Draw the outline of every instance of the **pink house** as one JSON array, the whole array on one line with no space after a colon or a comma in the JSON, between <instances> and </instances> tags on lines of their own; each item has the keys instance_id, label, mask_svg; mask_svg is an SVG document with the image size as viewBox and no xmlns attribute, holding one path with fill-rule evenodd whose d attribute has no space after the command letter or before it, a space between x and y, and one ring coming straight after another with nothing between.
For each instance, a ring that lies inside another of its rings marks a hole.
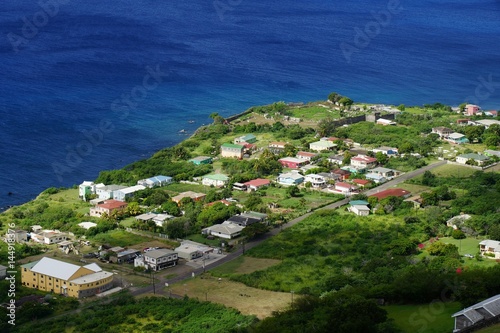
<instances>
[{"instance_id":1,"label":"pink house","mask_svg":"<svg viewBox=\"0 0 500 333\"><path fill-rule=\"evenodd\" d=\"M467 104L465 108L466 114L470 116L472 116L479 112L480 108L479 106L471 104Z\"/></svg>"},{"instance_id":2,"label":"pink house","mask_svg":"<svg viewBox=\"0 0 500 333\"><path fill-rule=\"evenodd\" d=\"M336 182L334 186L335 186L333 190L330 189L329 191L335 193L342 194L348 196L353 193L358 189L358 187L352 184L347 183L343 182Z\"/></svg>"}]
</instances>

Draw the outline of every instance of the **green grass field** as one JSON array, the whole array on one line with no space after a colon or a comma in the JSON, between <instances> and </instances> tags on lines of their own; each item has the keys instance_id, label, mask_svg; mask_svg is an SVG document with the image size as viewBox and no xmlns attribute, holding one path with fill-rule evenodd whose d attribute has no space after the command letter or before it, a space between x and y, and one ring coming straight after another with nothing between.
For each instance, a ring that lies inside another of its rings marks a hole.
<instances>
[{"instance_id":1,"label":"green grass field","mask_svg":"<svg viewBox=\"0 0 500 333\"><path fill-rule=\"evenodd\" d=\"M122 246L120 247L128 246L140 243L150 239L144 236L141 236L130 233L123 230L115 230L117 229L96 235L91 241L103 244L108 244L112 246Z\"/></svg>"},{"instance_id":2,"label":"green grass field","mask_svg":"<svg viewBox=\"0 0 500 333\"><path fill-rule=\"evenodd\" d=\"M303 107L291 110L293 117L310 120L316 120L318 121L327 117L340 118L340 113L336 110L331 110L330 108L326 108L321 106L310 106L308 107Z\"/></svg>"},{"instance_id":3,"label":"green grass field","mask_svg":"<svg viewBox=\"0 0 500 333\"><path fill-rule=\"evenodd\" d=\"M210 271L215 276L225 275L236 274L249 274L255 271L262 270L277 264L281 262L280 260L272 259L255 258L246 256L241 256Z\"/></svg>"},{"instance_id":4,"label":"green grass field","mask_svg":"<svg viewBox=\"0 0 500 333\"><path fill-rule=\"evenodd\" d=\"M454 321L451 316L454 313L462 309L459 303L444 303L440 301L435 301L437 302L420 305L393 305L381 307L388 312L388 316L393 319L396 325L405 333L448 333L452 332L454 325Z\"/></svg>"},{"instance_id":5,"label":"green grass field","mask_svg":"<svg viewBox=\"0 0 500 333\"><path fill-rule=\"evenodd\" d=\"M498 324L496 325L476 331L476 333L496 333L500 332L500 324Z\"/></svg>"},{"instance_id":6,"label":"green grass field","mask_svg":"<svg viewBox=\"0 0 500 333\"><path fill-rule=\"evenodd\" d=\"M432 173L440 177L452 177L466 178L470 177L473 173L477 171L477 170L468 167L448 164L447 164L440 166L432 170Z\"/></svg>"}]
</instances>

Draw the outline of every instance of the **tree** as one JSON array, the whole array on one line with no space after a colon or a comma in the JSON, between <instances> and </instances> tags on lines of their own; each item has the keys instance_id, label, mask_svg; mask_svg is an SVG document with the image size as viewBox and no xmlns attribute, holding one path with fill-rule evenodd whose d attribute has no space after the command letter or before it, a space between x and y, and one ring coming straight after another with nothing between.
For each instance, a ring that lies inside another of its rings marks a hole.
<instances>
[{"instance_id":1,"label":"tree","mask_svg":"<svg viewBox=\"0 0 500 333\"><path fill-rule=\"evenodd\" d=\"M319 121L317 131L319 136L324 137L331 135L335 130L336 128L335 121L332 117L327 117Z\"/></svg>"},{"instance_id":2,"label":"tree","mask_svg":"<svg viewBox=\"0 0 500 333\"><path fill-rule=\"evenodd\" d=\"M268 227L265 224L261 223L255 223L245 227L242 232L242 237L243 235L246 239L250 240L258 236L259 235L266 233L268 231Z\"/></svg>"},{"instance_id":3,"label":"tree","mask_svg":"<svg viewBox=\"0 0 500 333\"><path fill-rule=\"evenodd\" d=\"M289 196L294 197L298 197L300 195L300 191L298 187L294 185L287 188L286 192Z\"/></svg>"},{"instance_id":4,"label":"tree","mask_svg":"<svg viewBox=\"0 0 500 333\"><path fill-rule=\"evenodd\" d=\"M166 223L165 227L165 231L170 238L184 238L187 234L187 232L189 228L189 220L183 217L179 217L171 220Z\"/></svg>"},{"instance_id":5,"label":"tree","mask_svg":"<svg viewBox=\"0 0 500 333\"><path fill-rule=\"evenodd\" d=\"M405 111L405 104L401 104L396 108L401 111Z\"/></svg>"},{"instance_id":6,"label":"tree","mask_svg":"<svg viewBox=\"0 0 500 333\"><path fill-rule=\"evenodd\" d=\"M250 210L258 210L259 204L260 206L263 202L261 196L255 192L252 192L249 196L245 203L246 208Z\"/></svg>"},{"instance_id":7,"label":"tree","mask_svg":"<svg viewBox=\"0 0 500 333\"><path fill-rule=\"evenodd\" d=\"M500 241L500 224L495 224L489 228L489 232L488 233L491 239L494 240Z\"/></svg>"},{"instance_id":8,"label":"tree","mask_svg":"<svg viewBox=\"0 0 500 333\"><path fill-rule=\"evenodd\" d=\"M179 207L175 202L170 199L169 198L166 202L161 205L161 211L174 216L179 216L181 215L181 211Z\"/></svg>"},{"instance_id":9,"label":"tree","mask_svg":"<svg viewBox=\"0 0 500 333\"><path fill-rule=\"evenodd\" d=\"M462 103L458 106L458 107L460 111L460 112L464 112L465 110L465 108L467 104L466 102Z\"/></svg>"},{"instance_id":10,"label":"tree","mask_svg":"<svg viewBox=\"0 0 500 333\"><path fill-rule=\"evenodd\" d=\"M451 236L455 239L465 239L466 237L465 233L459 229L454 229L452 232Z\"/></svg>"},{"instance_id":11,"label":"tree","mask_svg":"<svg viewBox=\"0 0 500 333\"><path fill-rule=\"evenodd\" d=\"M343 97L338 101L340 105L348 107L352 105L354 103L353 100L347 97Z\"/></svg>"},{"instance_id":12,"label":"tree","mask_svg":"<svg viewBox=\"0 0 500 333\"><path fill-rule=\"evenodd\" d=\"M485 130L485 126L469 126L464 129L465 135L469 141L470 142L472 143L476 141L481 142L482 140L482 136Z\"/></svg>"},{"instance_id":13,"label":"tree","mask_svg":"<svg viewBox=\"0 0 500 333\"><path fill-rule=\"evenodd\" d=\"M343 159L342 164L345 165L349 165L351 162L352 155L349 151L345 151L343 157Z\"/></svg>"},{"instance_id":14,"label":"tree","mask_svg":"<svg viewBox=\"0 0 500 333\"><path fill-rule=\"evenodd\" d=\"M428 248L427 246L427 250L431 255L436 256L442 256L459 257L458 248L456 245L452 244L446 244L439 241L432 243Z\"/></svg>"},{"instance_id":15,"label":"tree","mask_svg":"<svg viewBox=\"0 0 500 333\"><path fill-rule=\"evenodd\" d=\"M387 155L386 155L381 152L377 152L375 155L375 159L376 158L378 163L382 165L385 165L389 159Z\"/></svg>"},{"instance_id":16,"label":"tree","mask_svg":"<svg viewBox=\"0 0 500 333\"><path fill-rule=\"evenodd\" d=\"M428 186L435 186L436 184L436 177L433 173L429 171L425 171L423 175L422 182L423 185Z\"/></svg>"},{"instance_id":17,"label":"tree","mask_svg":"<svg viewBox=\"0 0 500 333\"><path fill-rule=\"evenodd\" d=\"M328 100L334 103L338 102L342 96L339 94L335 92L333 92L328 95Z\"/></svg>"}]
</instances>

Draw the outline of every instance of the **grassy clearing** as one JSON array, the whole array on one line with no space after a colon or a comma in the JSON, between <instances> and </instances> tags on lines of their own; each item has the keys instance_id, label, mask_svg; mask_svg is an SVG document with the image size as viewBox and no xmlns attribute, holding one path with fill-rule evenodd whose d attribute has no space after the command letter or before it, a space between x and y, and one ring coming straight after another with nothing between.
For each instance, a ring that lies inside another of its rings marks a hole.
<instances>
[{"instance_id":1,"label":"grassy clearing","mask_svg":"<svg viewBox=\"0 0 500 333\"><path fill-rule=\"evenodd\" d=\"M172 293L180 295L186 295L191 298L196 298L202 301L210 301L230 307L235 308L245 315L254 315L261 319L272 315L273 311L283 310L289 306L291 302L291 294L287 293L266 291L254 288L248 287L243 284L229 281L225 279L218 280L218 278L203 278L197 277L181 283L175 284L168 288Z\"/></svg>"},{"instance_id":2,"label":"grassy clearing","mask_svg":"<svg viewBox=\"0 0 500 333\"><path fill-rule=\"evenodd\" d=\"M496 333L500 332L500 324L498 324L496 325L476 331L476 333Z\"/></svg>"},{"instance_id":3,"label":"grassy clearing","mask_svg":"<svg viewBox=\"0 0 500 333\"><path fill-rule=\"evenodd\" d=\"M179 193L189 191L199 192L203 193L207 193L210 189L209 187L202 185L191 184L181 183L175 183L164 187L164 190L165 189L172 192Z\"/></svg>"},{"instance_id":4,"label":"grassy clearing","mask_svg":"<svg viewBox=\"0 0 500 333\"><path fill-rule=\"evenodd\" d=\"M445 164L445 165L440 166L432 170L432 173L439 177L450 177L467 178L471 176L476 171L475 169L463 166L453 165L449 164Z\"/></svg>"},{"instance_id":5,"label":"grassy clearing","mask_svg":"<svg viewBox=\"0 0 500 333\"><path fill-rule=\"evenodd\" d=\"M457 246L459 250L459 254L462 255L466 254L470 254L474 255L479 252L479 245L480 239L470 238L461 239L461 240L456 239L449 237L442 237L444 238L440 238L441 242L448 244L453 244Z\"/></svg>"},{"instance_id":6,"label":"grassy clearing","mask_svg":"<svg viewBox=\"0 0 500 333\"><path fill-rule=\"evenodd\" d=\"M399 188L401 188L405 190L410 191L412 196L415 195L417 195L421 193L426 191L430 191L432 188L427 186L419 185L415 184L403 183L396 186Z\"/></svg>"},{"instance_id":7,"label":"grassy clearing","mask_svg":"<svg viewBox=\"0 0 500 333\"><path fill-rule=\"evenodd\" d=\"M103 244L108 244L112 246L122 246L122 247L140 243L144 242L146 238L145 236L141 236L130 233L123 230L113 230L105 233L97 234L91 241Z\"/></svg>"},{"instance_id":8,"label":"grassy clearing","mask_svg":"<svg viewBox=\"0 0 500 333\"><path fill-rule=\"evenodd\" d=\"M308 106L310 107L305 107L293 109L292 108L291 112L294 117L311 120L316 120L318 121L327 117L340 118L340 111L334 110L320 106Z\"/></svg>"},{"instance_id":9,"label":"grassy clearing","mask_svg":"<svg viewBox=\"0 0 500 333\"><path fill-rule=\"evenodd\" d=\"M388 313L389 317L393 319L398 327L405 333L412 333L416 332L423 333L448 333L452 331L454 326L454 321L451 315L461 309L460 303L449 303L437 302L421 305L392 305L383 307Z\"/></svg>"},{"instance_id":10,"label":"grassy clearing","mask_svg":"<svg viewBox=\"0 0 500 333\"><path fill-rule=\"evenodd\" d=\"M255 271L262 270L275 265L281 262L280 260L272 259L254 258L246 256L241 256L236 259L229 262L211 271L211 273L217 276L223 275L238 274L249 274Z\"/></svg>"}]
</instances>

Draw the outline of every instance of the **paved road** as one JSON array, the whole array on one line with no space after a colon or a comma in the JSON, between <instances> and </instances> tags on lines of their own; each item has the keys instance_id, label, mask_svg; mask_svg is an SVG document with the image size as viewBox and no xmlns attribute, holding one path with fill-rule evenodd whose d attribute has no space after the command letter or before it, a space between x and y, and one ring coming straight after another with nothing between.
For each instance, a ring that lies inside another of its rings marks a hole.
<instances>
[{"instance_id":1,"label":"paved road","mask_svg":"<svg viewBox=\"0 0 500 333\"><path fill-rule=\"evenodd\" d=\"M288 222L281 227L283 228L276 228L261 236L247 243L242 247L227 255L223 258L207 265L203 268L194 269L193 271L182 274L167 280L161 280L155 284L155 293L167 296L167 293L163 289L166 282L170 284L176 283L192 277L192 272L197 276L208 270L215 268L240 256L246 251L258 245L265 240L276 235L282 230L290 227L300 222L310 216L314 212L309 212ZM368 196L389 188L393 187L407 180L418 176L422 174L426 171L431 170L447 163L446 161L440 161L418 169L404 174L373 189L363 192ZM321 208L324 209L335 209L347 204L350 199L344 199ZM153 285L142 288L139 288L132 291L132 294L137 296L141 294L153 292ZM179 298L182 296L170 294L168 296Z\"/></svg>"}]
</instances>

